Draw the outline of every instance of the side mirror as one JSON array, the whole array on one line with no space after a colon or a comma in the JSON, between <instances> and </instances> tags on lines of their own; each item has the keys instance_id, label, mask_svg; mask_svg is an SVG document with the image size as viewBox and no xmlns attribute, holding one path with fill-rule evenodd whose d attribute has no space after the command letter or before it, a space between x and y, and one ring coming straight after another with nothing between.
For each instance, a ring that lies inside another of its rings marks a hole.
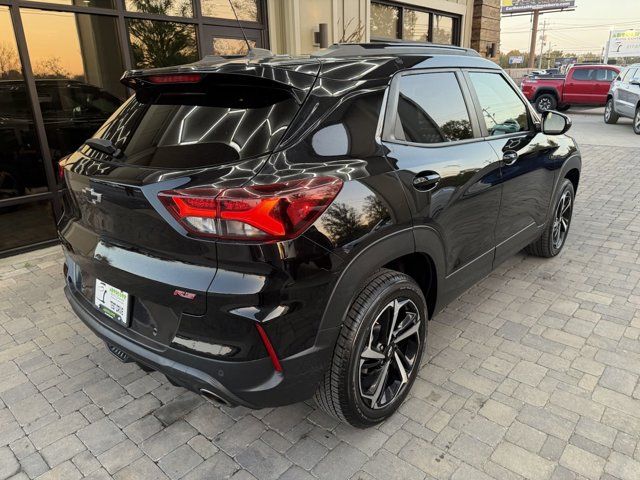
<instances>
[{"instance_id":1,"label":"side mirror","mask_svg":"<svg viewBox=\"0 0 640 480\"><path fill-rule=\"evenodd\" d=\"M549 135L561 135L567 132L570 128L572 124L571 119L567 116L561 113L554 111L545 111L542 116L542 133Z\"/></svg>"}]
</instances>

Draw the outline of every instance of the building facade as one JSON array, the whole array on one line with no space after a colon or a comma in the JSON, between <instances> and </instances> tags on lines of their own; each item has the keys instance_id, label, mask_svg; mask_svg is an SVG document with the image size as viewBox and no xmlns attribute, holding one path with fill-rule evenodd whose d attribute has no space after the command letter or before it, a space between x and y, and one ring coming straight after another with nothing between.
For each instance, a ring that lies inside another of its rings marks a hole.
<instances>
[{"instance_id":1,"label":"building facade","mask_svg":"<svg viewBox=\"0 0 640 480\"><path fill-rule=\"evenodd\" d=\"M101 125L130 93L118 80L126 69L167 66L192 62L206 55L229 55L247 52L241 30L228 0L0 0L0 256L56 242L55 223L61 212L61 189L57 168L59 159L73 151ZM329 42L350 41L416 40L483 48L491 39L482 17L497 0L406 0L401 3L384 0L232 0L243 30L251 45L271 49L276 53L304 54L319 48L315 34L321 23L326 24Z\"/></svg>"}]
</instances>

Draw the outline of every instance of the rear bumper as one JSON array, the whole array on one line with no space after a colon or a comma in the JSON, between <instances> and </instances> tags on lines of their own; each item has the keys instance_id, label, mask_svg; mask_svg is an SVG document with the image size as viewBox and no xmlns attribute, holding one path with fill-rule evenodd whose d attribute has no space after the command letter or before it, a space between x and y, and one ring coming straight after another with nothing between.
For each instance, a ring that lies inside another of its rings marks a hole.
<instances>
[{"instance_id":1,"label":"rear bumper","mask_svg":"<svg viewBox=\"0 0 640 480\"><path fill-rule=\"evenodd\" d=\"M65 288L65 293L75 313L95 334L109 345L116 347L134 360L164 374L175 383L198 393L203 389L212 392L230 405L240 405L254 409L292 404L310 398L314 393L330 361L338 329L324 330L320 331L313 346L288 358L280 359L283 369L282 373L276 372L269 358L246 361L224 361L196 355L169 347L157 351L132 340L109 326L110 320L101 318L99 312L90 306L74 288L68 285Z\"/></svg>"}]
</instances>

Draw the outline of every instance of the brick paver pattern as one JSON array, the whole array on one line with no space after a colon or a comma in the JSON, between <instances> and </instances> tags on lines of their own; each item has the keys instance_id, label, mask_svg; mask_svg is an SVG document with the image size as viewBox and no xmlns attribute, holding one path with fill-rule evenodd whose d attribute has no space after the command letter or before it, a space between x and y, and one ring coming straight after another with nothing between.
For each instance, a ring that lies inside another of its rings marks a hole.
<instances>
[{"instance_id":1,"label":"brick paver pattern","mask_svg":"<svg viewBox=\"0 0 640 480\"><path fill-rule=\"evenodd\" d=\"M549 261L518 254L464 294L428 324L428 353L409 398L392 419L374 429L358 430L338 422L316 409L311 401L281 408L256 411L213 406L195 394L171 385L160 373L147 374L135 365L120 363L71 311L63 295L62 256L58 247L0 260L0 477L58 479L243 479L454 479L640 479L640 161L640 149L584 146L584 168L568 242L562 255Z\"/></svg>"}]
</instances>

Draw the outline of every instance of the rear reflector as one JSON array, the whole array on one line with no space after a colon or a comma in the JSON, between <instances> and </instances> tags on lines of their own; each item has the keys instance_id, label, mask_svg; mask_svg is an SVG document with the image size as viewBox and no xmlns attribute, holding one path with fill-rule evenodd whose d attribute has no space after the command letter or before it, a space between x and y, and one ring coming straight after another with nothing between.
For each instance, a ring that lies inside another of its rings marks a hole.
<instances>
[{"instance_id":1,"label":"rear reflector","mask_svg":"<svg viewBox=\"0 0 640 480\"><path fill-rule=\"evenodd\" d=\"M153 75L146 77L141 78L155 84L164 84L187 83L198 83L202 79L202 75L198 74L167 74L163 75Z\"/></svg>"},{"instance_id":2,"label":"rear reflector","mask_svg":"<svg viewBox=\"0 0 640 480\"><path fill-rule=\"evenodd\" d=\"M259 323L255 323L256 327L264 345L272 362L274 369L278 372L282 372L282 367L275 351L263 327Z\"/></svg>"},{"instance_id":3,"label":"rear reflector","mask_svg":"<svg viewBox=\"0 0 640 480\"><path fill-rule=\"evenodd\" d=\"M203 187L159 192L159 198L171 215L191 233L199 236L229 239L258 240L264 241L293 239L304 232L328 207L342 188L342 181L334 177L314 177L314 178L274 184L226 189L204 188Z\"/></svg>"}]
</instances>

